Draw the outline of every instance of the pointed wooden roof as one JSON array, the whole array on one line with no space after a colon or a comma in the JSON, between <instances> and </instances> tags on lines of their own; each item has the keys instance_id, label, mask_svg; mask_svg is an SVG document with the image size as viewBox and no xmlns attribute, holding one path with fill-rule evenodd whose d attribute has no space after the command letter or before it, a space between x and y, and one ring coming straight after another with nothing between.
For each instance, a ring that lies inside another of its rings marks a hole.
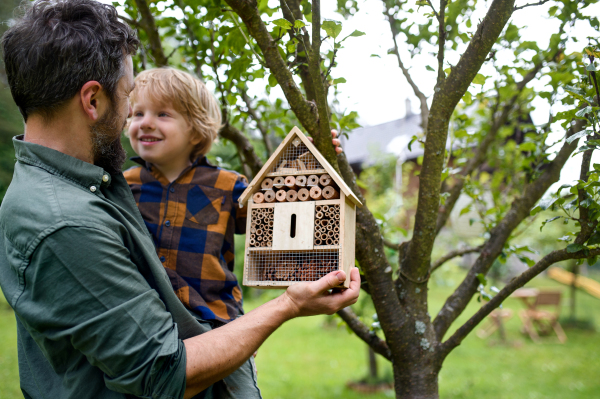
<instances>
[{"instance_id":1,"label":"pointed wooden roof","mask_svg":"<svg viewBox=\"0 0 600 399\"><path fill-rule=\"evenodd\" d=\"M274 152L251 182L245 191L243 192L238 201L241 207L245 204L249 198L261 188L260 184L262 180L277 164L279 159L284 152L293 142L294 138L299 138L320 165L332 178L344 193L346 197L350 199L355 205L362 207L362 203L348 186L337 172L327 161L319 151L298 127L294 127ZM304 174L312 174L309 170ZM283 176L285 173L281 173Z\"/></svg>"}]
</instances>

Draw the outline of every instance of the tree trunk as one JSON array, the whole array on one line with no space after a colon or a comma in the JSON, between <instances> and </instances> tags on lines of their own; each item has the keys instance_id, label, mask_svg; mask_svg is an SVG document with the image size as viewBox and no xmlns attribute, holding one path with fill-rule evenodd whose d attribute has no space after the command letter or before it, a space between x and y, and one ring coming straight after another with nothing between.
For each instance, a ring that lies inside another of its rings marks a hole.
<instances>
[{"instance_id":1,"label":"tree trunk","mask_svg":"<svg viewBox=\"0 0 600 399\"><path fill-rule=\"evenodd\" d=\"M374 383L377 381L378 377L378 366L377 364L376 355L373 349L369 346L367 346L368 351L369 371L369 377L371 381L369 382Z\"/></svg>"},{"instance_id":2,"label":"tree trunk","mask_svg":"<svg viewBox=\"0 0 600 399\"><path fill-rule=\"evenodd\" d=\"M579 274L579 266L576 261L573 265L571 270L573 274L573 277L570 288L570 319L574 321L576 318L576 293L577 289L576 284L576 280Z\"/></svg>"},{"instance_id":3,"label":"tree trunk","mask_svg":"<svg viewBox=\"0 0 600 399\"><path fill-rule=\"evenodd\" d=\"M394 386L397 399L439 399L438 386L439 367L435 367L432 363L427 361L428 356L402 363L394 363Z\"/></svg>"}]
</instances>

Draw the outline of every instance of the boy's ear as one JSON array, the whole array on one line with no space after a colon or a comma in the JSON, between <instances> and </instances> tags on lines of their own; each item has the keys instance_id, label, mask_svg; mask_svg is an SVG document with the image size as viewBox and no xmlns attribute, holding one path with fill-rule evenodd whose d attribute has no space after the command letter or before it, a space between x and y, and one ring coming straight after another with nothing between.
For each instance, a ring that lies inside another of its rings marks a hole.
<instances>
[{"instance_id":1,"label":"boy's ear","mask_svg":"<svg viewBox=\"0 0 600 399\"><path fill-rule=\"evenodd\" d=\"M202 136L201 138L200 135L195 133L192 133L190 136L190 142L189 140L190 145L195 146L199 144L202 140Z\"/></svg>"}]
</instances>

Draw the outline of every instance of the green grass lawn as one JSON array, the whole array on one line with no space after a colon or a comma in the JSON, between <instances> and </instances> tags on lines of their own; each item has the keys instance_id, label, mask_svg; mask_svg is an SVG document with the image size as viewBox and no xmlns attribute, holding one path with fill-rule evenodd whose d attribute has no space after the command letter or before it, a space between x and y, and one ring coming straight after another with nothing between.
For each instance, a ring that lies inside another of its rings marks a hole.
<instances>
[{"instance_id":1,"label":"green grass lawn","mask_svg":"<svg viewBox=\"0 0 600 399\"><path fill-rule=\"evenodd\" d=\"M496 345L497 335L483 341L472 333L446 360L440 376L440 397L445 398L474 398L483 399L520 398L531 399L554 398L600 398L600 333L567 330L568 341L563 346L550 337L541 344L535 344L519 333L520 322L516 313L524 306L514 299L508 299L503 306L515 310L515 315L506 325L507 335L510 345ZM345 387L348 381L362 379L367 373L367 359L366 346L345 328L336 326L339 320L323 316L292 320L275 332L260 349L257 356L258 380L265 399L309 398L365 398L365 394L354 393ZM14 316L5 303L0 302L0 398L21 398L18 382L15 324ZM593 320L596 326L600 327L600 300L579 291L579 317ZM439 309L451 289L436 287L431 289L431 313ZM567 294L567 288L545 278L537 278L529 286L546 287L559 287ZM384 359L379 358L380 375L391 374L391 368ZM464 320L478 308L478 303L474 301L459 322ZM391 391L367 396L374 399L394 397ZM252 300L245 305L249 309L260 305L261 300Z\"/></svg>"}]
</instances>

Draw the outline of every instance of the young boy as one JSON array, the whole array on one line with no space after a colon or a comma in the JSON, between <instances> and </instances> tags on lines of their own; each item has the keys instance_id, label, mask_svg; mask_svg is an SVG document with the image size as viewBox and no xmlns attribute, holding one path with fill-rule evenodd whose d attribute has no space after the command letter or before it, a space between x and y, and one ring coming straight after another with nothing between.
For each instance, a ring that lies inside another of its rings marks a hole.
<instances>
[{"instance_id":1,"label":"young boy","mask_svg":"<svg viewBox=\"0 0 600 399\"><path fill-rule=\"evenodd\" d=\"M135 79L135 88L131 94L132 117L129 124L128 133L132 147L139 157L133 159L141 165L124 172L146 225L154 240L158 256L165 267L174 291L193 316L215 328L231 321L243 313L241 288L234 273L234 234L245 234L247 207L239 208L238 199L248 185L245 177L235 172L222 169L209 164L205 156L216 137L221 124L220 105L201 81L184 72L169 68L142 71ZM231 375L212 387L212 396L216 398L260 398L252 358L245 365ZM333 144L340 153L339 140L334 139Z\"/></svg>"},{"instance_id":2,"label":"young boy","mask_svg":"<svg viewBox=\"0 0 600 399\"><path fill-rule=\"evenodd\" d=\"M124 173L146 225L153 238L158 255L166 270L175 293L187 308L199 321L209 323L215 328L231 321L243 313L241 289L234 274L234 233L244 234L245 228L246 208L239 208L237 200L247 186L247 179L240 174L210 165L204 156L209 150L221 125L221 116L219 104L203 83L184 72L168 68L143 71L135 78L135 90L131 93L132 117L129 124L128 133L132 147L139 157L134 159L140 166L129 169ZM260 398L252 358L242 368L212 387L212 397Z\"/></svg>"}]
</instances>

